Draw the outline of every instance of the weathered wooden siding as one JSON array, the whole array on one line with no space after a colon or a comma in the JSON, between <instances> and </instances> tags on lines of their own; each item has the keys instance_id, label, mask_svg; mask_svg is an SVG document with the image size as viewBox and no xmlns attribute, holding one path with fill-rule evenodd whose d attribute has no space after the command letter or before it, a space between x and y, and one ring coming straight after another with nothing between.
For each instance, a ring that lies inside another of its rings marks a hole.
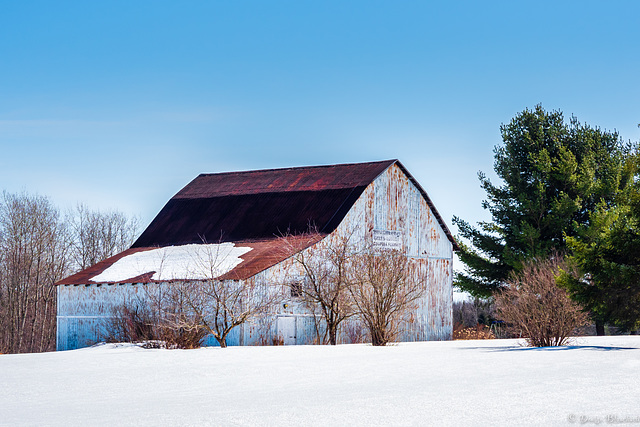
<instances>
[{"instance_id":1,"label":"weathered wooden siding","mask_svg":"<svg viewBox=\"0 0 640 427\"><path fill-rule=\"evenodd\" d=\"M403 246L411 260L415 275L427 276L425 292L410 320L402 325L400 337L401 341L438 340L452 339L452 268L453 246L420 192L395 163L374 180L365 190L334 232L317 245L330 244L334 240L350 234L355 242L370 239L374 229L402 231ZM109 317L113 307L124 302L143 297L145 286L163 286L127 284L123 285L72 285L58 286L58 339L57 348L61 350L83 347L100 340L104 333L104 323ZM321 336L324 331L324 324L317 325L307 309L294 299L285 299L271 315L250 321L234 330L228 338L228 345L268 345L278 341L277 316L295 317L296 344L317 344L318 330ZM302 275L290 259L257 274L249 279L257 284L273 285L275 290L287 292L286 283ZM339 341L349 343L362 333L362 328L354 319L343 323ZM212 336L206 339L206 345L218 345Z\"/></svg>"},{"instance_id":2,"label":"weathered wooden siding","mask_svg":"<svg viewBox=\"0 0 640 427\"><path fill-rule=\"evenodd\" d=\"M112 317L113 309L125 303L135 303L144 302L149 295L170 284L160 283L161 284L71 285L58 286L57 291L58 304L57 323L57 351L70 350L89 346L105 340L107 323ZM227 337L227 344L231 346L242 345L268 345L278 341L277 320L278 316L295 316L297 344L313 344L316 340L314 318L307 313L294 301L286 301L279 305L280 309L267 316L253 320L232 330ZM269 277L275 278L274 273L282 274L274 286L273 291L281 291L284 287L287 270L285 265L270 271ZM208 346L219 346L218 341L212 336L208 336L203 343ZM263 273L251 279L263 284Z\"/></svg>"},{"instance_id":3,"label":"weathered wooden siding","mask_svg":"<svg viewBox=\"0 0 640 427\"><path fill-rule=\"evenodd\" d=\"M377 215L374 225L377 228L404 232L404 248L415 265L416 274L427 275L425 295L420 302L414 321L404 326L403 340L419 340L450 339L452 332L452 268L453 246L420 192L397 165L392 165L374 181L373 188L365 191L372 191Z\"/></svg>"},{"instance_id":4,"label":"weathered wooden siding","mask_svg":"<svg viewBox=\"0 0 640 427\"><path fill-rule=\"evenodd\" d=\"M113 309L117 306L127 302L132 302L145 298L150 286L158 285L127 284L113 285L94 285L62 285L57 287L57 350L65 350L85 347L104 340L106 322L111 318Z\"/></svg>"}]
</instances>

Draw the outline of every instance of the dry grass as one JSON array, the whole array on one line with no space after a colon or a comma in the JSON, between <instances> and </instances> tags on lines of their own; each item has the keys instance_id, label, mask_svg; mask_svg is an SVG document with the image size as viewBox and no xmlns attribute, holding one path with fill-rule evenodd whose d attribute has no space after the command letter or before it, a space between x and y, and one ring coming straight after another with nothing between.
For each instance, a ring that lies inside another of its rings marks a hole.
<instances>
[{"instance_id":1,"label":"dry grass","mask_svg":"<svg viewBox=\"0 0 640 427\"><path fill-rule=\"evenodd\" d=\"M486 325L478 324L474 327L466 327L461 323L455 323L452 336L453 340L466 340L489 339L495 339L495 336L491 330Z\"/></svg>"}]
</instances>

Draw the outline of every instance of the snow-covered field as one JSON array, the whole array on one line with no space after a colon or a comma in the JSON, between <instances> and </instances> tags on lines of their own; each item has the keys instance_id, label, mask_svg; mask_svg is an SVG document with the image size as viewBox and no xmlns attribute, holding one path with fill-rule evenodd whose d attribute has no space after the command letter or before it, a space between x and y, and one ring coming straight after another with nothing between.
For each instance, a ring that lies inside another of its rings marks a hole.
<instances>
[{"instance_id":1,"label":"snow-covered field","mask_svg":"<svg viewBox=\"0 0 640 427\"><path fill-rule=\"evenodd\" d=\"M129 345L105 345L67 352L0 356L0 424L5 425L315 425L547 425L623 423L627 425L640 425L640 336L579 338L573 346L537 349L522 347L514 340L466 341L410 343L378 348L367 345L211 348L193 350L148 350Z\"/></svg>"}]
</instances>

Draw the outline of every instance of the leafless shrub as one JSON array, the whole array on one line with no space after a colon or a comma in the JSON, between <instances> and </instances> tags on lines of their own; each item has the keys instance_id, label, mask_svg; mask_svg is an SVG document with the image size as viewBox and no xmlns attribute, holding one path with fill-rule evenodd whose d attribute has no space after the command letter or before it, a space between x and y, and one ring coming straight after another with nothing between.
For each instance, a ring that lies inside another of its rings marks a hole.
<instances>
[{"instance_id":1,"label":"leafless shrub","mask_svg":"<svg viewBox=\"0 0 640 427\"><path fill-rule=\"evenodd\" d=\"M142 307L138 305L129 305L123 304L113 309L112 314L106 326L106 334L105 338L106 342L138 342L158 339L154 326L156 321L150 313Z\"/></svg>"},{"instance_id":2,"label":"leafless shrub","mask_svg":"<svg viewBox=\"0 0 640 427\"><path fill-rule=\"evenodd\" d=\"M540 261L530 261L526 263L521 273L512 276L506 288L495 296L497 314L509 327L513 335L524 337L530 346L540 347L565 345L575 329L586 324L588 319L586 314L578 304L569 298L567 291L557 285L556 280L561 271L572 272L572 268L566 263L562 257L557 254L548 259Z\"/></svg>"},{"instance_id":3,"label":"leafless shrub","mask_svg":"<svg viewBox=\"0 0 640 427\"><path fill-rule=\"evenodd\" d=\"M201 347L204 340L208 334L208 332L205 328L199 327L188 327L176 328L173 324L161 322L160 332L158 341L167 343L167 348L192 349Z\"/></svg>"},{"instance_id":4,"label":"leafless shrub","mask_svg":"<svg viewBox=\"0 0 640 427\"><path fill-rule=\"evenodd\" d=\"M357 322L349 322L345 325L344 330L345 342L350 344L354 344L368 342L368 332L366 328L361 323Z\"/></svg>"},{"instance_id":5,"label":"leafless shrub","mask_svg":"<svg viewBox=\"0 0 640 427\"><path fill-rule=\"evenodd\" d=\"M471 327L475 328L477 324L490 326L495 319L495 310L493 302L477 299L470 301L457 301L453 303L453 324L461 324L465 327Z\"/></svg>"},{"instance_id":6,"label":"leafless shrub","mask_svg":"<svg viewBox=\"0 0 640 427\"><path fill-rule=\"evenodd\" d=\"M369 250L354 256L351 267L351 283L349 290L358 314L368 329L372 345L384 345L396 339L401 321L411 312L415 309L417 300L423 295L424 279L417 271L412 273L407 257L402 252L395 250L376 251Z\"/></svg>"},{"instance_id":7,"label":"leafless shrub","mask_svg":"<svg viewBox=\"0 0 640 427\"><path fill-rule=\"evenodd\" d=\"M121 342L144 343L145 347L156 348L180 348L187 349L200 347L208 332L203 328L176 328L158 313L154 313L143 301L136 304L123 304L115 308L109 321L106 326L106 334L105 341L110 342Z\"/></svg>"}]
</instances>

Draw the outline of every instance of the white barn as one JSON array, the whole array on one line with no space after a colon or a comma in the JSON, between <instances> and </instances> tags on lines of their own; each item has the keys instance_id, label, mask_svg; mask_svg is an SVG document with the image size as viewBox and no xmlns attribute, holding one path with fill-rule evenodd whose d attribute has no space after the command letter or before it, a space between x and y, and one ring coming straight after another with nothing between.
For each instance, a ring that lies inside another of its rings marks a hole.
<instances>
[{"instance_id":1,"label":"white barn","mask_svg":"<svg viewBox=\"0 0 640 427\"><path fill-rule=\"evenodd\" d=\"M216 274L219 280L236 280L281 286L283 276L291 267L290 251L283 250L282 233L288 232L295 236L307 231L309 224L314 224L318 232L313 238L293 239L295 251L302 251L347 234L354 234L359 240L385 234L404 251L412 263L427 276L426 289L410 322L404 324L399 339L403 341L442 340L452 339L452 257L457 244L425 191L398 160L199 175L169 201L130 249L67 278L57 283L57 350L81 348L102 340L106 323L114 307L143 294L146 288L181 280L200 280L185 260L188 255L205 248L206 242L219 242L218 248L224 248L228 259ZM270 342L276 337L282 337L285 344L311 344L316 337L313 318L293 297L284 301L272 316L237 326L227 338L228 345L248 345ZM350 338L343 333L339 341L348 343ZM207 345L215 345L215 340L209 338ZM170 259L183 260L179 263L169 263Z\"/></svg>"}]
</instances>

